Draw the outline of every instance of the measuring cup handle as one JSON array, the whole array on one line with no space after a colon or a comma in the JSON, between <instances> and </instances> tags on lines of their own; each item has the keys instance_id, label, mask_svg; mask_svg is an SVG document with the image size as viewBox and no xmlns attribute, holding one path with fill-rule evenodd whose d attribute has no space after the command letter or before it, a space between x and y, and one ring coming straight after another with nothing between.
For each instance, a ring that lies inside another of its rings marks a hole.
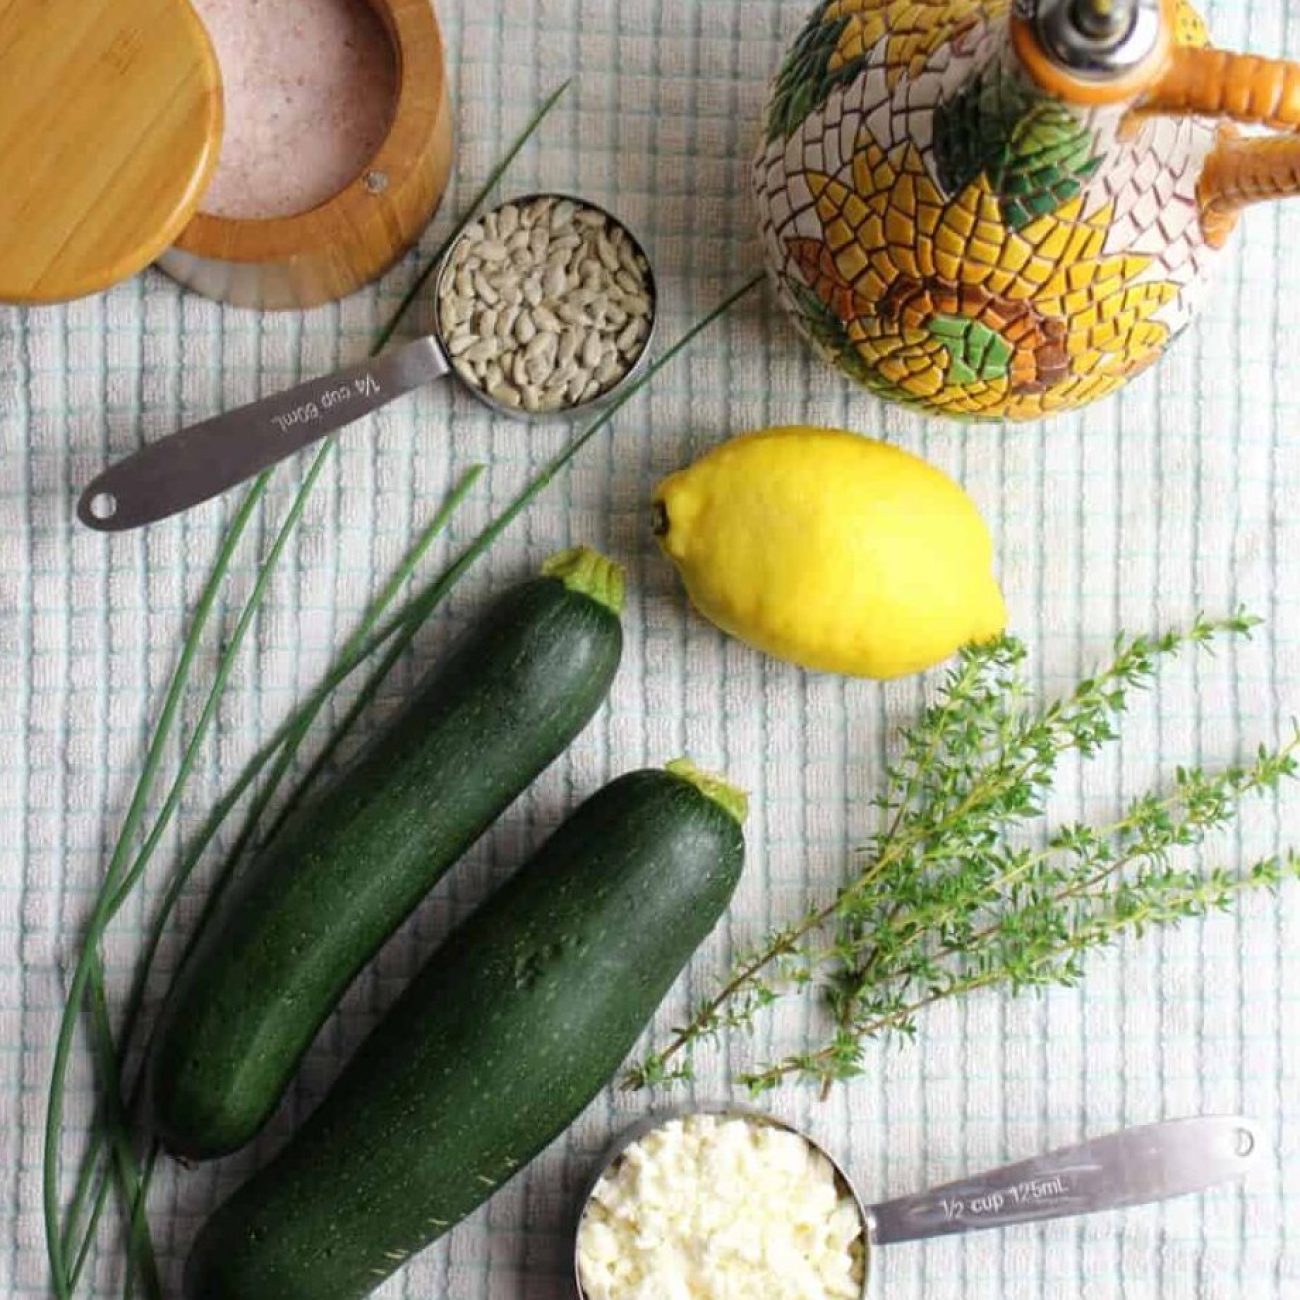
<instances>
[{"instance_id":1,"label":"measuring cup handle","mask_svg":"<svg viewBox=\"0 0 1300 1300\"><path fill-rule=\"evenodd\" d=\"M83 525L101 531L121 531L151 523L204 502L273 465L311 443L359 419L414 388L448 373L448 361L434 339L426 337L340 372L315 379L179 431L143 447L100 474L82 493L76 510Z\"/></svg>"},{"instance_id":2,"label":"measuring cup handle","mask_svg":"<svg viewBox=\"0 0 1300 1300\"><path fill-rule=\"evenodd\" d=\"M1131 1128L922 1193L882 1203L868 1209L873 1244L881 1245L1121 1208L1199 1191L1217 1183L1242 1177L1259 1161L1260 1134L1254 1122L1238 1117L1196 1117Z\"/></svg>"}]
</instances>

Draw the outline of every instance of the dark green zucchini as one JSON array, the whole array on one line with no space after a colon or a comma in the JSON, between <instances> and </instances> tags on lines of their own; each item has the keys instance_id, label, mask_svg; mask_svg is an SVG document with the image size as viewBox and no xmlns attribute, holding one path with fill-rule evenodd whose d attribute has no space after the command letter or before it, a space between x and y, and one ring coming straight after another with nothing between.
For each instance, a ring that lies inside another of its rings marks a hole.
<instances>
[{"instance_id":1,"label":"dark green zucchini","mask_svg":"<svg viewBox=\"0 0 1300 1300\"><path fill-rule=\"evenodd\" d=\"M446 940L362 1046L322 1104L279 1156L224 1204L202 1229L186 1267L185 1300L357 1300L483 1202L567 1128L617 1070L686 961L716 923L734 891L743 863L743 796L685 765L623 776L583 804L522 869Z\"/></svg>"},{"instance_id":2,"label":"dark green zucchini","mask_svg":"<svg viewBox=\"0 0 1300 1300\"><path fill-rule=\"evenodd\" d=\"M227 1154L248 1142L271 1116L311 1041L355 976L444 873L584 727L607 694L621 656L622 570L588 549L557 555L538 578L507 591L417 688L401 715L381 732L341 777L308 801L245 870L182 968L163 1010L150 1055L148 1102L151 1129L173 1154L200 1159Z\"/></svg>"}]
</instances>

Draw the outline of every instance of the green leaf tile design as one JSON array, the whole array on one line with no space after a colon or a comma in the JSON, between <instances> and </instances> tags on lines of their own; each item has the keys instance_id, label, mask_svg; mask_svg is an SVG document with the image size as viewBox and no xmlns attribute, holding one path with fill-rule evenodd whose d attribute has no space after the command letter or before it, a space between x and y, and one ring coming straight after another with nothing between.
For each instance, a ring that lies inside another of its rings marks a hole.
<instances>
[{"instance_id":1,"label":"green leaf tile design","mask_svg":"<svg viewBox=\"0 0 1300 1300\"><path fill-rule=\"evenodd\" d=\"M852 81L865 64L865 60L855 60L833 71L828 67L839 42L850 21L849 16L827 21L825 16L834 0L822 0L792 47L777 77L767 119L767 135L769 142L781 137L790 137L814 109L824 103L836 86Z\"/></svg>"},{"instance_id":2,"label":"green leaf tile design","mask_svg":"<svg viewBox=\"0 0 1300 1300\"><path fill-rule=\"evenodd\" d=\"M949 384L960 385L1003 378L1008 372L1014 348L994 330L980 321L949 315L937 315L928 323L929 332L943 344L951 359L948 374Z\"/></svg>"}]
</instances>

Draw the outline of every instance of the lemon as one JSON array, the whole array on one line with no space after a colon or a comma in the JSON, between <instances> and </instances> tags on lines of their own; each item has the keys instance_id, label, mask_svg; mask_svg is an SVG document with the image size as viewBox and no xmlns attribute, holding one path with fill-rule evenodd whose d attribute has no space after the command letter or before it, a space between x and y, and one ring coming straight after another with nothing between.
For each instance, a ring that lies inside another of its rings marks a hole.
<instances>
[{"instance_id":1,"label":"lemon","mask_svg":"<svg viewBox=\"0 0 1300 1300\"><path fill-rule=\"evenodd\" d=\"M1004 629L1007 611L992 569L992 541L975 505L955 482L924 461L893 446L845 431L791 426L738 436L660 484L655 494L656 526L662 548L678 567L694 606L723 630L772 655L812 669L882 679L914 673L942 661L965 643L991 639Z\"/></svg>"}]
</instances>

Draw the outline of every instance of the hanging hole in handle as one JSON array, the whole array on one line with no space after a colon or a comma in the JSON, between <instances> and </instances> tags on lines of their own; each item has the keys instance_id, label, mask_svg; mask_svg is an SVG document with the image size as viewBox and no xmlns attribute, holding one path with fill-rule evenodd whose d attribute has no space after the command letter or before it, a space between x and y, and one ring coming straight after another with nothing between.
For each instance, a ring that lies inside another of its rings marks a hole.
<instances>
[{"instance_id":1,"label":"hanging hole in handle","mask_svg":"<svg viewBox=\"0 0 1300 1300\"><path fill-rule=\"evenodd\" d=\"M1254 1152L1256 1144L1255 1135L1250 1130L1243 1128L1238 1128L1235 1133L1234 1147L1235 1153L1238 1157L1244 1159L1248 1157Z\"/></svg>"},{"instance_id":2,"label":"hanging hole in handle","mask_svg":"<svg viewBox=\"0 0 1300 1300\"><path fill-rule=\"evenodd\" d=\"M88 511L93 518L100 521L109 521L117 513L118 503L116 498L111 492L98 492L88 502Z\"/></svg>"}]
</instances>

